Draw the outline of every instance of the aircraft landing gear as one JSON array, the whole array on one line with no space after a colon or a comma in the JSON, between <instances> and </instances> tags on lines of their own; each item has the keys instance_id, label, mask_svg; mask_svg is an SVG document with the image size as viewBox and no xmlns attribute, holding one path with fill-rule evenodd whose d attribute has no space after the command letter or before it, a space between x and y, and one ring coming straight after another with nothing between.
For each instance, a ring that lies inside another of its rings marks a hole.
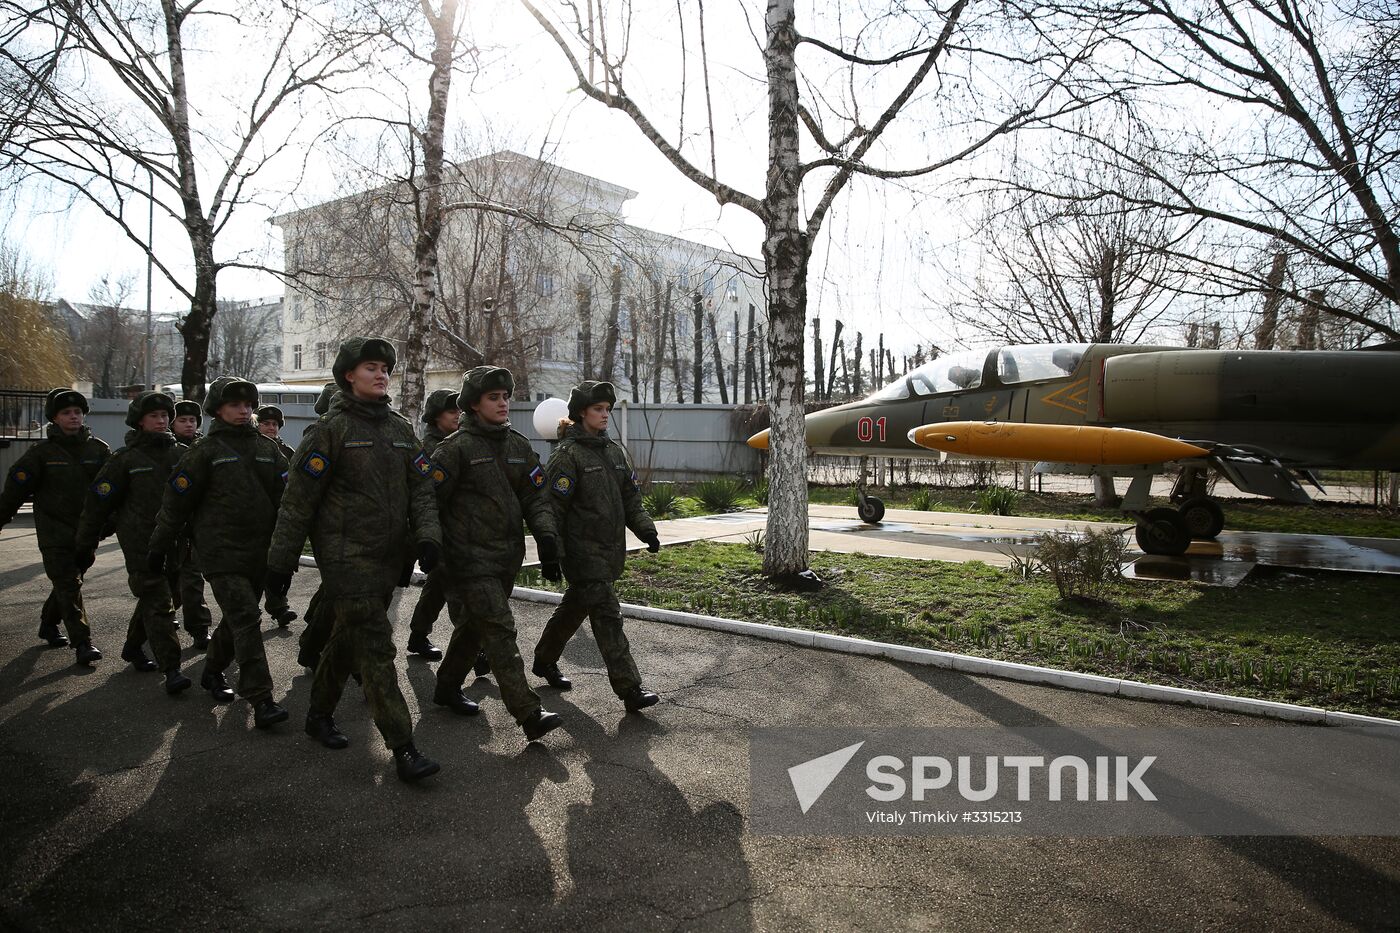
<instances>
[{"instance_id":1,"label":"aircraft landing gear","mask_svg":"<svg viewBox=\"0 0 1400 933\"><path fill-rule=\"evenodd\" d=\"M878 498L866 495L863 490L857 489L857 507L858 515L862 522L869 524L879 524L883 519L885 512L884 503Z\"/></svg>"},{"instance_id":2,"label":"aircraft landing gear","mask_svg":"<svg viewBox=\"0 0 1400 933\"><path fill-rule=\"evenodd\" d=\"M1138 514L1135 536L1139 547L1147 554L1176 556L1185 553L1192 540L1192 534L1182 513L1170 508L1154 508Z\"/></svg>"},{"instance_id":3,"label":"aircraft landing gear","mask_svg":"<svg viewBox=\"0 0 1400 933\"><path fill-rule=\"evenodd\" d=\"M1186 500L1179 507L1179 512L1188 529L1191 538L1199 540L1214 540L1224 527L1224 513L1219 504L1208 498L1200 497Z\"/></svg>"}]
</instances>

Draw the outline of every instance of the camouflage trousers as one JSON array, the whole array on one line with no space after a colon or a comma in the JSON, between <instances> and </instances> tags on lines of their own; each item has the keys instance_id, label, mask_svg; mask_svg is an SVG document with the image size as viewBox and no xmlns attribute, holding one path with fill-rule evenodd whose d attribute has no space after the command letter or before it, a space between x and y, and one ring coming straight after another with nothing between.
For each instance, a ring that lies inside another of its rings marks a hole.
<instances>
[{"instance_id":1,"label":"camouflage trousers","mask_svg":"<svg viewBox=\"0 0 1400 933\"><path fill-rule=\"evenodd\" d=\"M325 611L326 605L322 587L318 586L307 607L304 617L306 626L299 639L299 647L319 655L324 651L330 640L334 623L333 614Z\"/></svg>"},{"instance_id":2,"label":"camouflage trousers","mask_svg":"<svg viewBox=\"0 0 1400 933\"><path fill-rule=\"evenodd\" d=\"M426 636L431 633L437 619L448 602L446 579L440 567L429 573L422 589L411 619L410 630L412 634Z\"/></svg>"},{"instance_id":3,"label":"camouflage trousers","mask_svg":"<svg viewBox=\"0 0 1400 933\"><path fill-rule=\"evenodd\" d=\"M548 665L557 664L568 642L587 616L606 666L611 686L619 698L642 686L640 676L630 651L630 646L625 634L618 600L610 581L588 581L568 586L559 605L549 620L535 649L535 661Z\"/></svg>"},{"instance_id":4,"label":"camouflage trousers","mask_svg":"<svg viewBox=\"0 0 1400 933\"><path fill-rule=\"evenodd\" d=\"M168 577L174 608L183 611L184 617L183 627L190 635L207 634L212 625L212 619L204 595L204 579L197 569L192 545L187 536L177 543L179 563L168 571Z\"/></svg>"},{"instance_id":5,"label":"camouflage trousers","mask_svg":"<svg viewBox=\"0 0 1400 933\"><path fill-rule=\"evenodd\" d=\"M137 599L136 609L128 628L127 642L138 644L148 641L161 671L179 670L182 652L175 634L175 614L168 579L164 573L138 572L128 574L129 589Z\"/></svg>"},{"instance_id":6,"label":"camouflage trousers","mask_svg":"<svg viewBox=\"0 0 1400 933\"><path fill-rule=\"evenodd\" d=\"M408 708L399 686L391 624L387 612L392 593L380 598L357 598L335 599L327 595L318 610L320 614L332 616L333 624L329 642L315 672L310 699L310 713L331 715L338 704L347 678L357 670L361 675L364 694L376 726L390 750L412 742L412 724Z\"/></svg>"},{"instance_id":7,"label":"camouflage trousers","mask_svg":"<svg viewBox=\"0 0 1400 933\"><path fill-rule=\"evenodd\" d=\"M504 705L519 724L542 708L539 696L529 687L517 643L515 624L508 603L508 595L513 586L513 578L476 577L448 582L448 606L454 629L447 651L437 671L437 685L444 689L460 689L480 650L488 656Z\"/></svg>"},{"instance_id":8,"label":"camouflage trousers","mask_svg":"<svg viewBox=\"0 0 1400 933\"><path fill-rule=\"evenodd\" d=\"M207 580L223 617L213 633L206 656L205 671L222 674L235 660L239 668L237 694L252 704L272 696L273 684L261 634L261 615L258 603L262 586L242 574L211 574Z\"/></svg>"},{"instance_id":9,"label":"camouflage trousers","mask_svg":"<svg viewBox=\"0 0 1400 933\"><path fill-rule=\"evenodd\" d=\"M44 571L53 586L49 600L41 612L41 621L62 621L71 642L76 645L90 642L92 635L87 619L82 594L82 575L76 566L74 548L50 547L41 550Z\"/></svg>"}]
</instances>

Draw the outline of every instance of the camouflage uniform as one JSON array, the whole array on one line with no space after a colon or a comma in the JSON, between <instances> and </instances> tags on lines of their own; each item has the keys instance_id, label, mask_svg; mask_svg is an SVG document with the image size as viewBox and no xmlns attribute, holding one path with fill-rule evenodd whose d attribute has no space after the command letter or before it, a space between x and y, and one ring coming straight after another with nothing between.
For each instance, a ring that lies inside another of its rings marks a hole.
<instances>
[{"instance_id":1,"label":"camouflage uniform","mask_svg":"<svg viewBox=\"0 0 1400 933\"><path fill-rule=\"evenodd\" d=\"M358 670L374 721L389 748L397 750L412 743L412 723L393 662L396 655L387 608L415 542L440 547L441 537L431 485L425 475L429 462L407 421L390 410L387 398L367 402L352 395L343 375L372 352L392 355L392 347L377 338L355 338L342 345L334 370L342 389L326 415L307 430L298 448L268 557L268 567L280 574L292 574L309 535L325 594L317 612L333 616L333 632L315 674L310 701L311 717L328 717L335 711L348 675Z\"/></svg>"},{"instance_id":2,"label":"camouflage uniform","mask_svg":"<svg viewBox=\"0 0 1400 933\"><path fill-rule=\"evenodd\" d=\"M542 492L545 475L527 439L506 425L488 425L469 411L464 414L461 429L444 441L433 455L432 472L445 539L444 566L454 632L437 677L437 699L460 691L480 647L485 649L506 707L519 724L541 709L540 700L526 680L508 599L525 554L522 519L537 539L558 539L551 504ZM514 389L509 371L480 366L466 374L461 398L473 400L497 388Z\"/></svg>"},{"instance_id":3,"label":"camouflage uniform","mask_svg":"<svg viewBox=\"0 0 1400 933\"><path fill-rule=\"evenodd\" d=\"M37 539L45 572L54 587L40 620L50 624L62 621L75 648L92 643L81 592L82 575L75 563L75 538L87 490L110 455L110 448L84 426L73 436L66 435L55 423L48 424L47 439L33 445L11 468L0 496L0 528L9 523L26 500L33 500ZM51 420L61 409L77 405L88 412L87 400L73 389L55 389L47 395L45 414Z\"/></svg>"},{"instance_id":4,"label":"camouflage uniform","mask_svg":"<svg viewBox=\"0 0 1400 933\"><path fill-rule=\"evenodd\" d=\"M298 615L290 609L286 596L268 593L264 596L264 607L268 615L282 627L288 626ZM255 418L259 425L266 421L276 421L279 431L286 423L280 407L267 405L256 409ZM296 452L279 436L268 438L276 444L279 450L290 463Z\"/></svg>"},{"instance_id":5,"label":"camouflage uniform","mask_svg":"<svg viewBox=\"0 0 1400 933\"><path fill-rule=\"evenodd\" d=\"M313 669L330 639L334 620L331 613L322 612L324 586L322 582L318 587L308 603L304 616L306 626L299 639L298 662ZM325 384L313 407L317 415L324 416L329 412L330 404L340 392L339 386L333 382ZM294 452L291 462L296 460Z\"/></svg>"},{"instance_id":6,"label":"camouflage uniform","mask_svg":"<svg viewBox=\"0 0 1400 933\"><path fill-rule=\"evenodd\" d=\"M238 694L255 705L272 697L273 684L261 636L258 600L264 586L267 549L286 481L288 463L271 440L260 435L253 424L232 425L215 417L206 438L183 454L166 490L149 547L152 553L170 554L186 524L192 528L194 546L222 616L206 653L205 678L222 674L235 659L239 665ZM204 410L215 415L230 389L256 392L249 382L222 376L211 385Z\"/></svg>"},{"instance_id":7,"label":"camouflage uniform","mask_svg":"<svg viewBox=\"0 0 1400 933\"><path fill-rule=\"evenodd\" d=\"M641 688L640 675L633 660L612 582L622 574L626 555L625 531L629 528L643 540L656 539L656 528L643 506L636 478L625 448L605 435L593 435L578 422L567 428L547 464L546 481L562 535L561 563L568 585L560 604L549 620L534 653L537 666L556 666L563 650L586 616L590 621L614 691L623 699ZM593 399L612 402L610 384L584 382L570 398L570 412L573 417Z\"/></svg>"},{"instance_id":8,"label":"camouflage uniform","mask_svg":"<svg viewBox=\"0 0 1400 933\"><path fill-rule=\"evenodd\" d=\"M445 568L439 567L429 574L421 591L410 622L411 642L421 642L430 650L432 644L426 641L447 602L445 582ZM426 425L422 442L424 451L430 457L447 436L438 430L437 423L439 416L449 409L458 407L457 400L458 394L450 389L439 389L430 394L426 401L422 420ZM415 645L410 643L409 650L415 651Z\"/></svg>"},{"instance_id":9,"label":"camouflage uniform","mask_svg":"<svg viewBox=\"0 0 1400 933\"><path fill-rule=\"evenodd\" d=\"M186 447L177 443L173 433L143 431L138 426L143 415L163 408L173 414L174 400L162 393L145 392L132 401L126 421L133 429L126 436L126 446L116 451L100 471L90 489L75 539L78 553L95 551L106 527L114 523L125 561L130 591L137 599L136 613L127 633L127 644L139 651L142 642L149 641L159 669L168 672L180 670L180 647L174 631L175 614L168 578L164 572L152 572L148 566L149 544L166 485Z\"/></svg>"},{"instance_id":10,"label":"camouflage uniform","mask_svg":"<svg viewBox=\"0 0 1400 933\"><path fill-rule=\"evenodd\" d=\"M187 529L176 543L175 559L167 569L175 609L183 613L183 627L192 637L199 648L207 647L208 634L212 626L212 617L206 602L204 592L204 580L200 572L192 543L192 538ZM177 441L191 448L205 436L197 429L202 422L202 413L199 403L189 400L182 400L176 403L176 416L192 414L197 418L195 433L189 437L176 436Z\"/></svg>"}]
</instances>

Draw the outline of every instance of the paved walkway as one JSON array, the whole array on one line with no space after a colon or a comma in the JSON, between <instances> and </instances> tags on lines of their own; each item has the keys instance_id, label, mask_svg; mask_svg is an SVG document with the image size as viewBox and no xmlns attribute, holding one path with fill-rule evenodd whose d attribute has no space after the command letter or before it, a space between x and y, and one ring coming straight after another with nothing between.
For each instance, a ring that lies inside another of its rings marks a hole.
<instances>
[{"instance_id":1,"label":"paved walkway","mask_svg":"<svg viewBox=\"0 0 1400 933\"><path fill-rule=\"evenodd\" d=\"M197 689L173 701L161 692L158 678L109 659L90 671L73 668L69 651L40 648L33 633L46 590L31 526L16 522L0 535L0 930L182 929L291 930L314 928L546 930L1120 929L1193 930L1378 928L1400 917L1400 839L1227 838L1065 839L767 837L748 832L749 729L754 726L1225 726L1238 717L950 673L683 628L635 622L628 629L644 677L665 699L645 716L626 716L610 692L593 642L586 632L570 645L563 662L578 687L544 699L568 721L543 743L526 747L487 678L468 688L484 704L481 717L463 720L431 705L432 665L399 661L422 748L443 761L443 773L421 787L400 785L355 690L348 690L338 717L353 744L346 752L326 752L299 733L310 681L294 666L295 632L265 630L272 672L294 719L270 734L252 730L246 704L216 707ZM114 659L131 605L117 550L108 544L88 576L87 601L101 647ZM522 645L534 643L548 609L517 602ZM305 569L293 584L292 605L302 610L318 579Z\"/></svg>"}]
</instances>

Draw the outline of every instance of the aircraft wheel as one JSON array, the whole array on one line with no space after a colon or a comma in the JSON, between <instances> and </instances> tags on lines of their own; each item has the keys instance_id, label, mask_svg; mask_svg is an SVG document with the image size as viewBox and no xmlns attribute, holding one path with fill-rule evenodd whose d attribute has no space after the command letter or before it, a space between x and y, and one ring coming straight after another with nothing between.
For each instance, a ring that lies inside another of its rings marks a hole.
<instances>
[{"instance_id":1,"label":"aircraft wheel","mask_svg":"<svg viewBox=\"0 0 1400 933\"><path fill-rule=\"evenodd\" d=\"M870 524L879 524L883 518L885 513L885 506L881 500L867 495L858 505L858 516L864 522Z\"/></svg>"},{"instance_id":2,"label":"aircraft wheel","mask_svg":"<svg viewBox=\"0 0 1400 933\"><path fill-rule=\"evenodd\" d=\"M1224 527L1224 514L1222 508L1213 500L1206 498L1192 498L1180 505L1179 511L1188 528L1191 538L1201 540L1214 540Z\"/></svg>"},{"instance_id":3,"label":"aircraft wheel","mask_svg":"<svg viewBox=\"0 0 1400 933\"><path fill-rule=\"evenodd\" d=\"M1180 555L1186 551L1191 541L1191 533L1181 513L1169 508L1157 508L1147 511L1137 525L1135 534L1138 545L1146 554L1163 555Z\"/></svg>"}]
</instances>

